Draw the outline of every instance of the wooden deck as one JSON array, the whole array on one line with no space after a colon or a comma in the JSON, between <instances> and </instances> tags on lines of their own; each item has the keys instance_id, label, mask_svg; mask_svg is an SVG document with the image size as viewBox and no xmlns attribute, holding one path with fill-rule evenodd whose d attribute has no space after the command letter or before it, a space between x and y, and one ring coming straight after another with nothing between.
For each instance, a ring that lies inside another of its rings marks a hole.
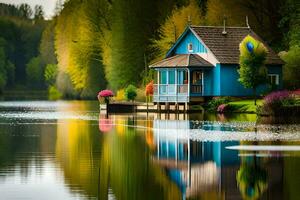
<instances>
[{"instance_id":1,"label":"wooden deck","mask_svg":"<svg viewBox=\"0 0 300 200\"><path fill-rule=\"evenodd\" d=\"M198 110L192 109L192 107L188 105L190 104L185 103L169 104L171 103L161 104L147 103L141 103L135 102L137 103L123 102L116 102L114 103L110 103L109 105L109 109L108 109L110 113L127 113L142 112L163 113L199 113L203 112L203 109L196 109ZM106 110L106 106L102 104L101 106L100 104L100 110Z\"/></svg>"}]
</instances>

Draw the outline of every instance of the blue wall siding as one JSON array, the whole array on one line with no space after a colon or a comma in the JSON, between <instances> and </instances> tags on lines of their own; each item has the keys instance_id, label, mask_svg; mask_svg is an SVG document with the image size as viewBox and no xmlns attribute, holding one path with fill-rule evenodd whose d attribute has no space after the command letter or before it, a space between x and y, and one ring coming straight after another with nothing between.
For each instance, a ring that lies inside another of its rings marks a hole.
<instances>
[{"instance_id":1,"label":"blue wall siding","mask_svg":"<svg viewBox=\"0 0 300 200\"><path fill-rule=\"evenodd\" d=\"M212 70L204 70L204 92L203 96L212 96L213 84L213 74Z\"/></svg>"},{"instance_id":2,"label":"blue wall siding","mask_svg":"<svg viewBox=\"0 0 300 200\"><path fill-rule=\"evenodd\" d=\"M221 85L220 87L221 81L221 66L222 65L218 64L213 68L212 73L213 80L212 87L213 87L212 90L212 96L220 96L221 94ZM224 76L223 73L222 76Z\"/></svg>"},{"instance_id":3,"label":"blue wall siding","mask_svg":"<svg viewBox=\"0 0 300 200\"><path fill-rule=\"evenodd\" d=\"M249 96L253 95L253 93L252 89L247 89L238 81L239 75L237 71L237 69L238 65L221 65L221 77L220 85L221 91L220 96ZM268 66L268 73L277 74L279 74L279 81L281 88L282 86L282 73L281 66ZM257 88L258 95L266 91L268 87L267 85L263 85Z\"/></svg>"},{"instance_id":4,"label":"blue wall siding","mask_svg":"<svg viewBox=\"0 0 300 200\"><path fill-rule=\"evenodd\" d=\"M205 47L196 37L190 30L182 39L174 49L173 52L176 54L180 54L197 53L206 53L207 51L207 49ZM193 47L193 52L189 52L188 49L188 44L191 43L192 43ZM171 54L173 54L172 52Z\"/></svg>"}]
</instances>

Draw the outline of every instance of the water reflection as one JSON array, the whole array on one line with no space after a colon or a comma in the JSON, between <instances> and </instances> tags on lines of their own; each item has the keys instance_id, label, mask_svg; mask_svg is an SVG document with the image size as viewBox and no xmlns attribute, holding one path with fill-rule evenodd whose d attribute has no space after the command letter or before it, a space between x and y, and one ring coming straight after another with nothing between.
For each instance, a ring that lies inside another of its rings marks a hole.
<instances>
[{"instance_id":1,"label":"water reflection","mask_svg":"<svg viewBox=\"0 0 300 200\"><path fill-rule=\"evenodd\" d=\"M282 199L298 199L300 183L297 178L300 173L300 153L296 147L300 145L300 136L299 125L263 125L256 123L256 117L245 115L236 116L208 115L149 115L145 114L135 115L112 115L107 118L98 112L98 105L92 102L77 102L48 104L35 102L23 104L7 103L2 110L0 103L0 187L1 199L75 199L115 199L119 200L160 199ZM294 146L296 151L280 151L273 146L287 147ZM15 116L26 116L18 120ZM11 112L10 107L15 108Z\"/></svg>"}]
</instances>

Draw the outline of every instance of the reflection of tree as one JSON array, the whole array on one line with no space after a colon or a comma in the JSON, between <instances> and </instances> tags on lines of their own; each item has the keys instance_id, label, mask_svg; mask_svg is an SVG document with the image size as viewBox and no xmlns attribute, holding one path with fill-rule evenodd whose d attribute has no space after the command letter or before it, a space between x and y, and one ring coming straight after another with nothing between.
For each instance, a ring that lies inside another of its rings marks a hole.
<instances>
[{"instance_id":1,"label":"reflection of tree","mask_svg":"<svg viewBox=\"0 0 300 200\"><path fill-rule=\"evenodd\" d=\"M56 159L63 171L66 184L70 186L72 190L80 191L85 195L91 197L97 196L97 187L99 166L100 158L101 134L99 134L98 126L91 126L89 121L69 119L67 120L59 120L57 129L56 154ZM70 110L72 111L76 108L77 111L88 110L88 104L80 103L74 103ZM69 110L63 110L63 112L67 112Z\"/></svg>"},{"instance_id":2,"label":"reflection of tree","mask_svg":"<svg viewBox=\"0 0 300 200\"><path fill-rule=\"evenodd\" d=\"M138 135L135 129L131 128L125 128L125 134L114 134L106 135L104 140L100 170L100 199L107 199L107 192L109 187L111 187L117 199L127 200L144 199L181 199L180 193L176 185L172 183L161 169L153 165L150 159L150 152L145 143Z\"/></svg>"},{"instance_id":3,"label":"reflection of tree","mask_svg":"<svg viewBox=\"0 0 300 200\"><path fill-rule=\"evenodd\" d=\"M63 120L58 123L56 150L56 158L64 173L65 181L72 189L80 192L89 197L96 197L102 200L108 199L108 190L111 189L117 199L127 200L144 199L175 199L181 199L181 195L179 190L175 184L170 181L163 170L153 164L150 158L150 152L143 137L144 133L138 132L136 128L131 128L139 121L129 120L118 116L118 120L114 121L115 127L111 130L109 134L100 134L98 126L91 126L88 121L76 120Z\"/></svg>"},{"instance_id":4,"label":"reflection of tree","mask_svg":"<svg viewBox=\"0 0 300 200\"><path fill-rule=\"evenodd\" d=\"M247 160L242 161L242 165L237 173L237 182L242 195L244 199L258 199L263 193L267 188L267 171L258 165L256 155L252 160L247 162Z\"/></svg>"}]
</instances>

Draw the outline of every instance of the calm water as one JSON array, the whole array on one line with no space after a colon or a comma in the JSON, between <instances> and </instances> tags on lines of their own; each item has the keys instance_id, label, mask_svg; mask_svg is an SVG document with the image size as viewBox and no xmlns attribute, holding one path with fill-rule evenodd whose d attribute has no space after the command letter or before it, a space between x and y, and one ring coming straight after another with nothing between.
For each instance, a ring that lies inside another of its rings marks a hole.
<instances>
[{"instance_id":1,"label":"calm water","mask_svg":"<svg viewBox=\"0 0 300 200\"><path fill-rule=\"evenodd\" d=\"M0 102L0 199L6 200L13 199L59 200L78 199L156 200L163 199L175 200L180 199L300 199L300 125L264 125L256 122L256 115L236 115L231 117L199 114L184 116L167 115L163 114L161 116L141 114L135 115L111 115L107 120L103 114L99 114L97 102L46 102Z\"/></svg>"}]
</instances>

